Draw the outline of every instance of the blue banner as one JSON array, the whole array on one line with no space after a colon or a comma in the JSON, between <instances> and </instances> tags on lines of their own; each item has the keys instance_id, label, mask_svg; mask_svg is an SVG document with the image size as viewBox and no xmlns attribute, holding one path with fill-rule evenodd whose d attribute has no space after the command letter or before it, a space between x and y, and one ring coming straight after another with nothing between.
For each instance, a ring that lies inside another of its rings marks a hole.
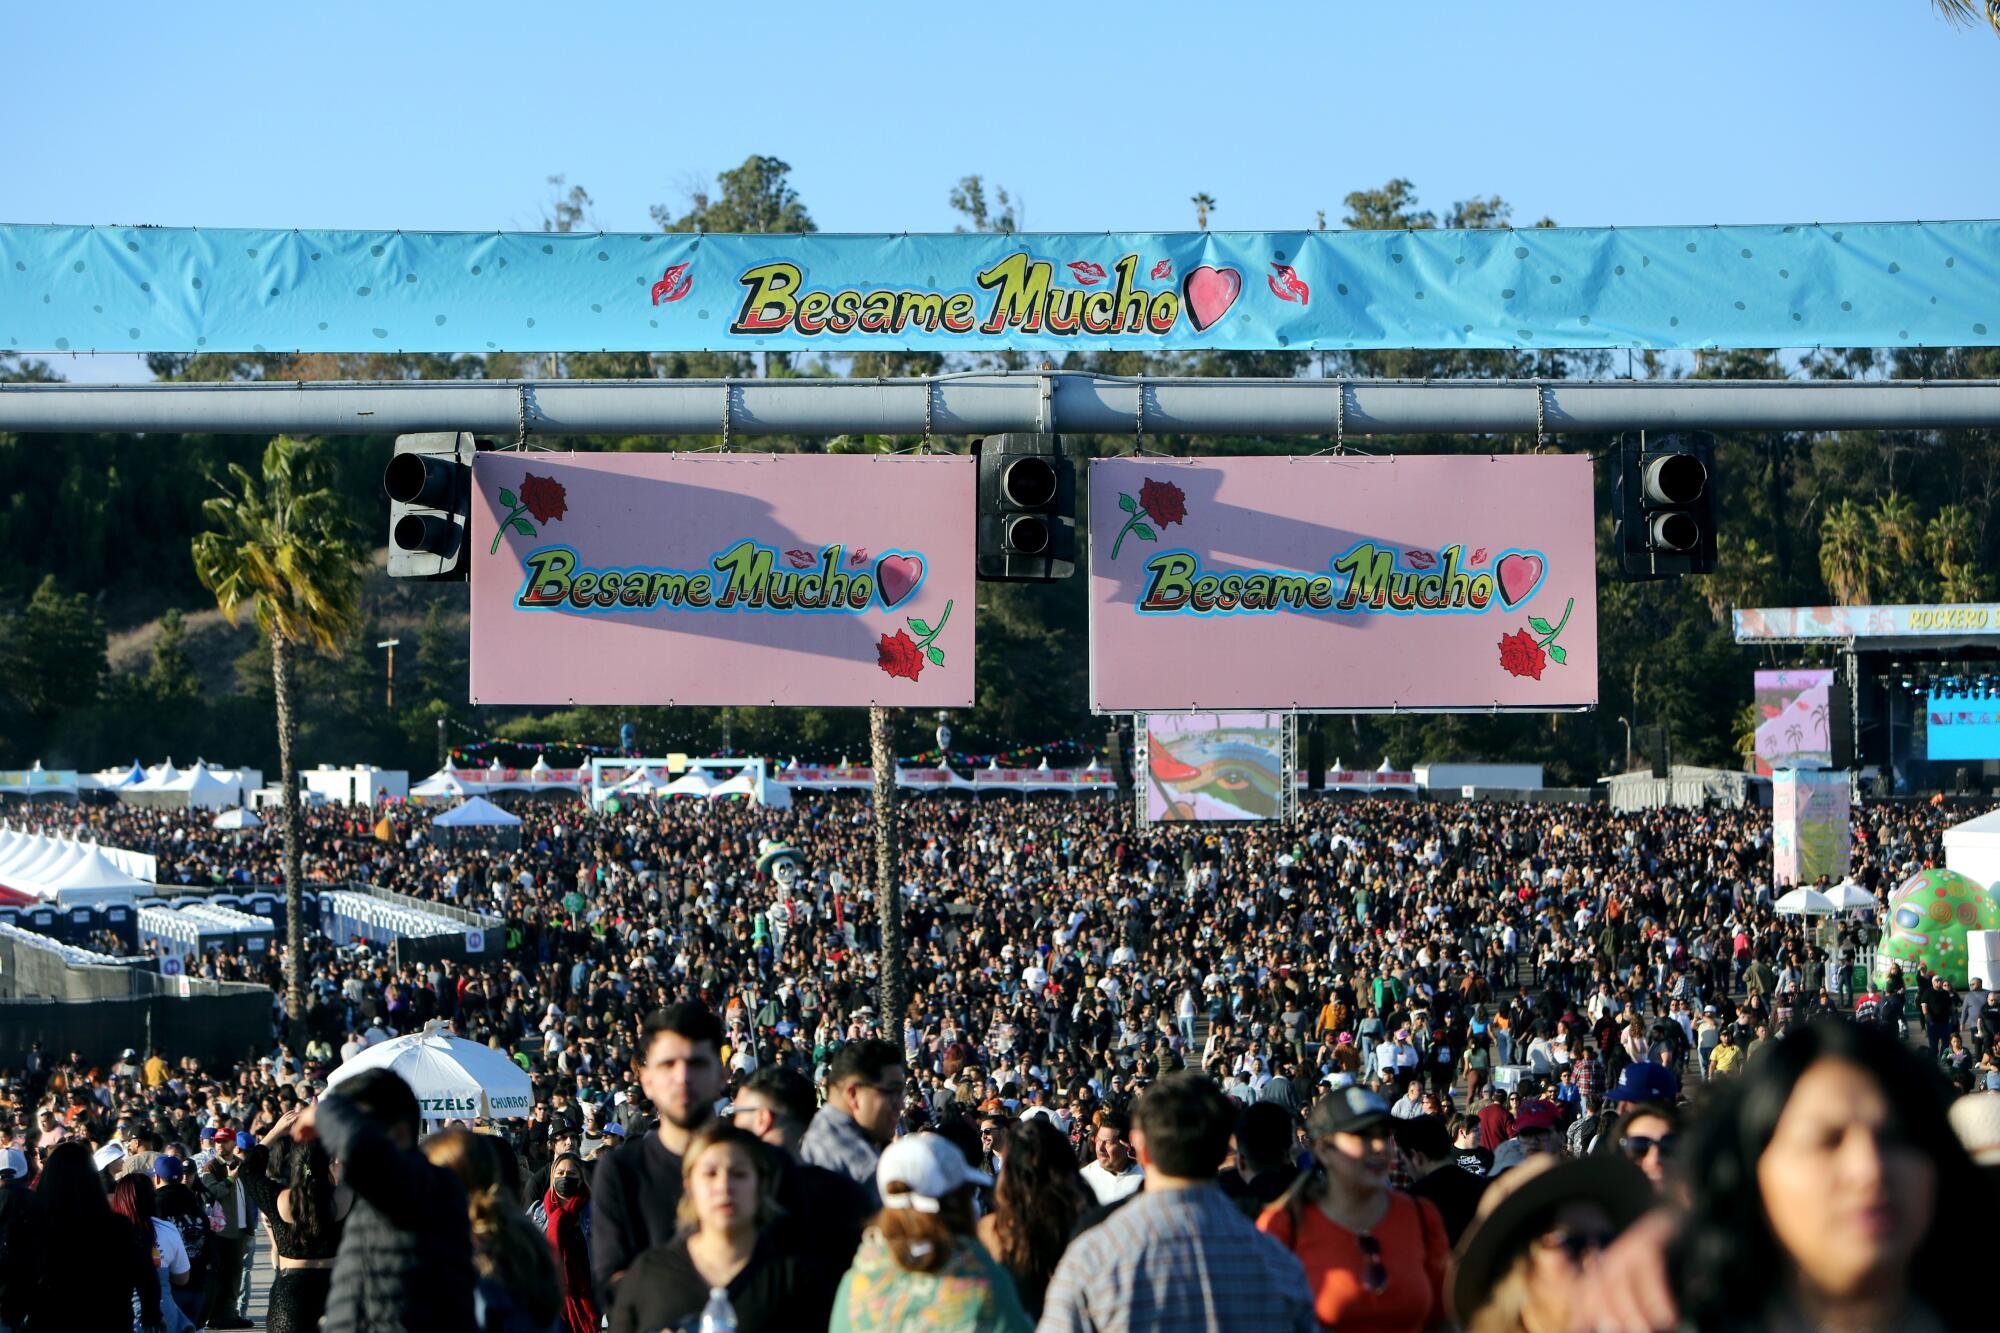
<instances>
[{"instance_id":1,"label":"blue banner","mask_svg":"<svg viewBox=\"0 0 2000 1333\"><path fill-rule=\"evenodd\" d=\"M1352 232L850 236L824 235L540 234L237 230L0 225L0 347L13 351L411 352L757 350L920 351L1466 348L1724 348L1991 345L2000 337L2000 222L1788 226Z\"/></svg>"}]
</instances>

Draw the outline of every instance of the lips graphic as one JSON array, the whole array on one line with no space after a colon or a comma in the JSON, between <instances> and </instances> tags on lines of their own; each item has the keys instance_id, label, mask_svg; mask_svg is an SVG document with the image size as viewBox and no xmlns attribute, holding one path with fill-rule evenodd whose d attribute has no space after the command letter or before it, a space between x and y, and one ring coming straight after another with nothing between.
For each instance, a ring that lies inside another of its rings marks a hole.
<instances>
[{"instance_id":1,"label":"lips graphic","mask_svg":"<svg viewBox=\"0 0 2000 1333\"><path fill-rule=\"evenodd\" d=\"M691 287L690 263L685 262L668 267L662 277L651 289L652 304L656 306L664 302L673 302L682 299Z\"/></svg>"},{"instance_id":2,"label":"lips graphic","mask_svg":"<svg viewBox=\"0 0 2000 1333\"><path fill-rule=\"evenodd\" d=\"M1174 271L1172 261L1168 259L1161 259L1151 270L1150 277L1155 280L1170 279Z\"/></svg>"},{"instance_id":3,"label":"lips graphic","mask_svg":"<svg viewBox=\"0 0 2000 1333\"><path fill-rule=\"evenodd\" d=\"M1068 266L1076 280L1083 285L1094 285L1107 277L1106 270L1100 265L1090 261L1072 261Z\"/></svg>"}]
</instances>

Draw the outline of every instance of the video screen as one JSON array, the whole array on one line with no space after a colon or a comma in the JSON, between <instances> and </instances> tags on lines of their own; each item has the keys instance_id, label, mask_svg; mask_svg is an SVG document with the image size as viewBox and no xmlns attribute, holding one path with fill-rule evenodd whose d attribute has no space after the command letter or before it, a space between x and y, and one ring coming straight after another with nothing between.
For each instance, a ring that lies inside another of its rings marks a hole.
<instances>
[{"instance_id":1,"label":"video screen","mask_svg":"<svg viewBox=\"0 0 2000 1333\"><path fill-rule=\"evenodd\" d=\"M1927 756L1932 762L2000 758L2000 696L1985 690L1974 692L1934 692L1927 695L1926 714Z\"/></svg>"}]
</instances>

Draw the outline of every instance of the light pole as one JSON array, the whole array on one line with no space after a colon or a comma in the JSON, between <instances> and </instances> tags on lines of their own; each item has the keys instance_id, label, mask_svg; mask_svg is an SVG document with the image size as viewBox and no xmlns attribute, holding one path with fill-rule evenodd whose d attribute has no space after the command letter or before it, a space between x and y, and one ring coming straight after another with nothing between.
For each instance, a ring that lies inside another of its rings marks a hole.
<instances>
[{"instance_id":1,"label":"light pole","mask_svg":"<svg viewBox=\"0 0 2000 1333\"><path fill-rule=\"evenodd\" d=\"M1628 718L1621 716L1617 719L1625 726L1625 762L1623 772L1632 772L1632 735L1631 724Z\"/></svg>"},{"instance_id":2,"label":"light pole","mask_svg":"<svg viewBox=\"0 0 2000 1333\"><path fill-rule=\"evenodd\" d=\"M394 638L378 642L375 646L387 650L386 709L393 712L394 706L394 648L400 644L400 639Z\"/></svg>"}]
</instances>

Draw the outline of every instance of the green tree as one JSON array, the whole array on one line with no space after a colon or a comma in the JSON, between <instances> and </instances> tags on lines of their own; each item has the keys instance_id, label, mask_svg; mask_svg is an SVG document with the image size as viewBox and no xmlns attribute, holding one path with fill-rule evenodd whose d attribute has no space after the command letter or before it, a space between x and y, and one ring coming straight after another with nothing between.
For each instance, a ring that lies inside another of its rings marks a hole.
<instances>
[{"instance_id":1,"label":"green tree","mask_svg":"<svg viewBox=\"0 0 2000 1333\"><path fill-rule=\"evenodd\" d=\"M32 358L22 358L18 354L0 352L0 383L39 382L59 382L62 377L54 372L47 362Z\"/></svg>"},{"instance_id":2,"label":"green tree","mask_svg":"<svg viewBox=\"0 0 2000 1333\"><path fill-rule=\"evenodd\" d=\"M589 213L593 200L581 184L570 186L565 194L563 187L567 182L564 173L547 177L547 183L555 192L555 197L545 206L542 221L543 232L568 233L579 229L588 230L592 229Z\"/></svg>"},{"instance_id":3,"label":"green tree","mask_svg":"<svg viewBox=\"0 0 2000 1333\"><path fill-rule=\"evenodd\" d=\"M1876 595L1894 601L1915 601L1928 595L1928 572L1924 563L1925 528L1914 503L1908 495L1892 490L1876 501L1869 511L1875 537Z\"/></svg>"},{"instance_id":4,"label":"green tree","mask_svg":"<svg viewBox=\"0 0 2000 1333\"><path fill-rule=\"evenodd\" d=\"M0 623L0 676L16 700L33 717L47 723L66 710L96 702L108 671L106 624L90 597L83 593L62 593L53 575L45 575L24 607Z\"/></svg>"},{"instance_id":5,"label":"green tree","mask_svg":"<svg viewBox=\"0 0 2000 1333\"><path fill-rule=\"evenodd\" d=\"M1976 26L1982 19L2000 35L2000 0L1931 0L1932 8L1942 17L1956 26Z\"/></svg>"},{"instance_id":6,"label":"green tree","mask_svg":"<svg viewBox=\"0 0 2000 1333\"><path fill-rule=\"evenodd\" d=\"M159 633L152 648L150 666L145 679L146 692L156 701L170 704L191 701L199 697L200 687L186 647L185 620L179 609L171 608L161 617Z\"/></svg>"},{"instance_id":7,"label":"green tree","mask_svg":"<svg viewBox=\"0 0 2000 1333\"><path fill-rule=\"evenodd\" d=\"M192 551L197 576L232 625L247 603L269 648L284 815L284 883L287 906L286 1000L296 1039L301 1035L305 1006L300 807L294 748L299 718L292 671L301 648L337 655L359 628L358 598L365 556L354 540L338 495L329 486L321 443L281 436L271 440L263 456L261 477L234 463L229 470L234 486L203 504L211 528L194 537Z\"/></svg>"},{"instance_id":8,"label":"green tree","mask_svg":"<svg viewBox=\"0 0 2000 1333\"><path fill-rule=\"evenodd\" d=\"M1871 601L1875 568L1874 547L1874 525L1867 511L1851 498L1844 498L1828 509L1821 523L1819 553L1819 569L1829 592L1840 605L1865 605Z\"/></svg>"},{"instance_id":9,"label":"green tree","mask_svg":"<svg viewBox=\"0 0 2000 1333\"><path fill-rule=\"evenodd\" d=\"M988 201L982 176L975 174L963 177L950 192L949 206L966 218L966 224L955 226L954 230L960 232L1011 234L1019 230L1014 201L1004 187L996 188L992 205Z\"/></svg>"},{"instance_id":10,"label":"green tree","mask_svg":"<svg viewBox=\"0 0 2000 1333\"><path fill-rule=\"evenodd\" d=\"M1214 197L1205 192L1200 192L1191 197L1190 201L1196 212L1197 231L1207 231L1210 212L1218 206Z\"/></svg>"},{"instance_id":11,"label":"green tree","mask_svg":"<svg viewBox=\"0 0 2000 1333\"><path fill-rule=\"evenodd\" d=\"M719 174L716 193L704 188L691 192L686 210L677 215L664 206L654 205L650 212L655 223L665 232L729 233L810 233L818 229L789 181L790 165L773 156L752 154L740 167Z\"/></svg>"}]
</instances>

